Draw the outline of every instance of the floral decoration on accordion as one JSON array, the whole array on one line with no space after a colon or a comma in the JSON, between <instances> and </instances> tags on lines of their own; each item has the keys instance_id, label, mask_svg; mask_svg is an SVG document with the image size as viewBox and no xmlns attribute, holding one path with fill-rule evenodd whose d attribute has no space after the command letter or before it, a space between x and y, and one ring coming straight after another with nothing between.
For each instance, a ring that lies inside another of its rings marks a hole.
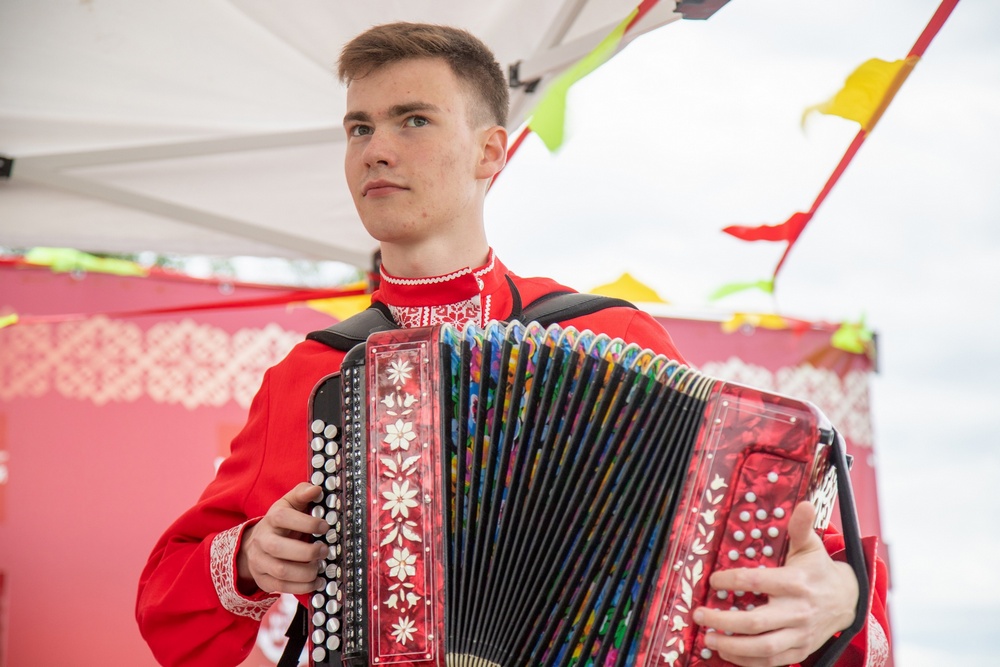
<instances>
[{"instance_id":1,"label":"floral decoration on accordion","mask_svg":"<svg viewBox=\"0 0 1000 667\"><path fill-rule=\"evenodd\" d=\"M433 658L435 640L433 604L435 573L430 558L433 524L433 464L428 447L434 422L430 398L425 394L428 383L426 342L413 345L387 345L370 349L372 369L369 392L371 483L369 598L372 606L371 641L371 659L373 664L396 664Z\"/></svg>"}]
</instances>

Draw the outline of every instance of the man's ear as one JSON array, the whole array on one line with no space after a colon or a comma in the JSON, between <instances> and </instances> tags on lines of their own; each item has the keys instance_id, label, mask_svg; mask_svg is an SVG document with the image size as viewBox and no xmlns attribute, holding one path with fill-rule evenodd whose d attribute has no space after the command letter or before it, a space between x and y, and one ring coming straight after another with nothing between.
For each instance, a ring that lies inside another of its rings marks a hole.
<instances>
[{"instance_id":1,"label":"man's ear","mask_svg":"<svg viewBox=\"0 0 1000 667\"><path fill-rule=\"evenodd\" d=\"M497 125L483 131L482 152L481 158L477 166L476 175L477 179L492 179L504 166L506 162L508 136L506 130L501 126Z\"/></svg>"}]
</instances>

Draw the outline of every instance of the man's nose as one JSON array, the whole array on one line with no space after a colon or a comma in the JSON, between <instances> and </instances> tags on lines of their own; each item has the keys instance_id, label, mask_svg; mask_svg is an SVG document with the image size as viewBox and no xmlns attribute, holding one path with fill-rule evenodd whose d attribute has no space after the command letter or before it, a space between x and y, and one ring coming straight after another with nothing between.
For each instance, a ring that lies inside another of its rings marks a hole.
<instances>
[{"instance_id":1,"label":"man's nose","mask_svg":"<svg viewBox=\"0 0 1000 667\"><path fill-rule=\"evenodd\" d=\"M397 153L395 143L390 131L382 129L376 129L372 133L366 144L363 156L366 166L370 168L379 164L386 166L395 166L397 159Z\"/></svg>"}]
</instances>

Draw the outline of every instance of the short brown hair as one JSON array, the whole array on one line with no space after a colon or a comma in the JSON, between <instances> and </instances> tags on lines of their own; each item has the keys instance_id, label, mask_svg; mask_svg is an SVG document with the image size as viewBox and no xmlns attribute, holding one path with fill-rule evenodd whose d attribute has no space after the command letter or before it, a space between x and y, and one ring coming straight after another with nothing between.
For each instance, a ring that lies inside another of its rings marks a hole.
<instances>
[{"instance_id":1,"label":"short brown hair","mask_svg":"<svg viewBox=\"0 0 1000 667\"><path fill-rule=\"evenodd\" d=\"M500 66L491 50L479 39L467 31L447 26L402 22L374 26L344 45L339 61L338 74L341 81L348 85L354 80L365 76L387 64L418 58L442 58L447 62L458 79L468 85L483 103L481 110L489 122L506 127L509 104L509 94L507 82Z\"/></svg>"}]
</instances>

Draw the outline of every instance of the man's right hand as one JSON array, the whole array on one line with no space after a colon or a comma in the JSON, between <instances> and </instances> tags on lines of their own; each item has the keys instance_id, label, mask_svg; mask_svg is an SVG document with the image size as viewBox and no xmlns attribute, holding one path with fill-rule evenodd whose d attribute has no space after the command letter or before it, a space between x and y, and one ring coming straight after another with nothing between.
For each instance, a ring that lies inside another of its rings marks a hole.
<instances>
[{"instance_id":1,"label":"man's right hand","mask_svg":"<svg viewBox=\"0 0 1000 667\"><path fill-rule=\"evenodd\" d=\"M315 591L319 562L326 550L324 543L312 541L312 534L326 532L328 527L325 521L308 514L309 503L321 498L321 487L302 482L274 503L260 521L244 531L237 557L238 589L245 595L252 595L258 591L303 594Z\"/></svg>"}]
</instances>

